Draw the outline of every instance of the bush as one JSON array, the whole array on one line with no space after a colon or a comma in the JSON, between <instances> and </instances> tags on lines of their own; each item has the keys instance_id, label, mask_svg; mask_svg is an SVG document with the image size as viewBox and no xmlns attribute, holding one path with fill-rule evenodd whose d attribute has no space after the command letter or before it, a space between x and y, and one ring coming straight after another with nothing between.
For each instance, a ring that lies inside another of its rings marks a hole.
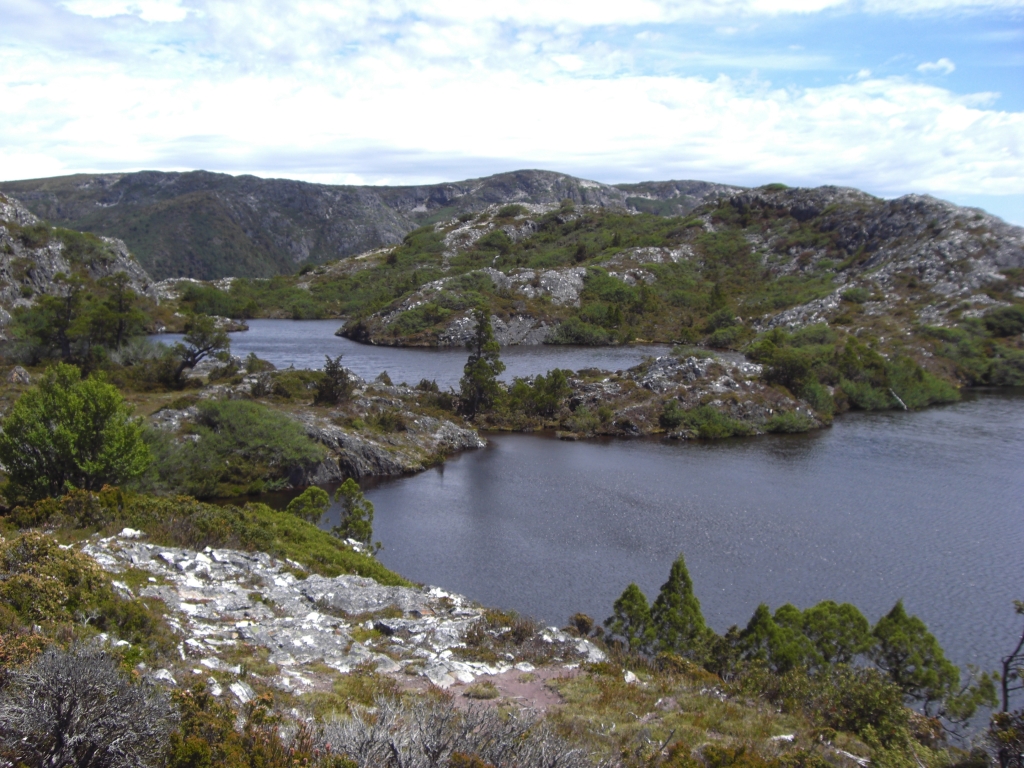
<instances>
[{"instance_id":1,"label":"bush","mask_svg":"<svg viewBox=\"0 0 1024 768\"><path fill-rule=\"evenodd\" d=\"M9 501L31 500L58 495L73 487L96 490L107 484L117 484L135 477L145 471L152 458L142 438L143 426L131 417L131 410L116 388L97 376L82 381L80 371L72 366L59 364L47 370L40 384L25 392L12 407L3 422L3 431L0 435L0 460L9 475L5 493Z\"/></svg>"},{"instance_id":2,"label":"bush","mask_svg":"<svg viewBox=\"0 0 1024 768\"><path fill-rule=\"evenodd\" d=\"M308 437L300 423L259 403L238 400L200 403L195 423L186 429L198 439L180 442L163 433L152 430L146 435L157 458L153 471L139 482L141 488L161 488L178 492L183 491L201 498L259 492L283 485L294 470L318 463L325 455L325 449Z\"/></svg>"},{"instance_id":3,"label":"bush","mask_svg":"<svg viewBox=\"0 0 1024 768\"><path fill-rule=\"evenodd\" d=\"M994 337L1006 337L1018 335L1024 332L1024 306L1017 305L993 310L986 313L983 318L985 327Z\"/></svg>"},{"instance_id":4,"label":"bush","mask_svg":"<svg viewBox=\"0 0 1024 768\"><path fill-rule=\"evenodd\" d=\"M862 304L866 302L870 299L870 292L866 289L862 287L855 287L846 290L841 293L841 297L843 300L851 303Z\"/></svg>"},{"instance_id":5,"label":"bush","mask_svg":"<svg viewBox=\"0 0 1024 768\"><path fill-rule=\"evenodd\" d=\"M200 550L208 546L265 552L275 557L294 560L316 573L329 577L345 574L356 574L372 578L382 584L408 586L409 582L387 569L372 558L354 552L335 537L285 511L276 511L262 504L247 504L241 507L206 504L185 496L162 498L111 489L99 493L75 492L59 499L47 499L28 507L16 508L10 520L21 527L46 525L69 530L93 530L108 534L122 530L126 526L146 531L152 543Z\"/></svg>"},{"instance_id":6,"label":"bush","mask_svg":"<svg viewBox=\"0 0 1024 768\"><path fill-rule=\"evenodd\" d=\"M613 338L608 332L601 328L584 322L576 317L571 317L559 325L549 336L545 343L550 344L581 345L594 346L610 344Z\"/></svg>"},{"instance_id":7,"label":"bush","mask_svg":"<svg viewBox=\"0 0 1024 768\"><path fill-rule=\"evenodd\" d=\"M795 411L777 413L767 420L764 426L765 431L771 433L801 433L809 431L815 427L814 421L809 417Z\"/></svg>"},{"instance_id":8,"label":"bush","mask_svg":"<svg viewBox=\"0 0 1024 768\"><path fill-rule=\"evenodd\" d=\"M53 648L41 655L25 670L11 673L10 682L0 696L0 748L7 759L19 764L84 768L130 768L156 764L160 761L174 718L168 699L162 692L144 685L134 685L119 670L114 660L101 651L77 646L66 652Z\"/></svg>"},{"instance_id":9,"label":"bush","mask_svg":"<svg viewBox=\"0 0 1024 768\"><path fill-rule=\"evenodd\" d=\"M317 384L317 389L313 404L324 405L332 405L348 399L352 393L354 385L348 372L341 364L342 354L333 359L329 356L325 356L325 363L322 377Z\"/></svg>"}]
</instances>

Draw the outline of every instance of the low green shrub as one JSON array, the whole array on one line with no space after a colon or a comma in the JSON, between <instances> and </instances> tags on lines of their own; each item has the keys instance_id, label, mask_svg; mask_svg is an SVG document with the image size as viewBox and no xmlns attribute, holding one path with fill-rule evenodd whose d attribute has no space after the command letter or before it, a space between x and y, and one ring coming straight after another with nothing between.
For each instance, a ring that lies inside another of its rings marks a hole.
<instances>
[{"instance_id":1,"label":"low green shrub","mask_svg":"<svg viewBox=\"0 0 1024 768\"><path fill-rule=\"evenodd\" d=\"M277 411L254 401L203 401L197 406L198 414L194 424L186 425L186 440L155 430L148 430L145 436L155 460L149 471L136 483L139 489L183 492L202 498L263 492L283 485L294 470L320 462L326 453L324 448L307 436L300 423Z\"/></svg>"},{"instance_id":2,"label":"low green shrub","mask_svg":"<svg viewBox=\"0 0 1024 768\"><path fill-rule=\"evenodd\" d=\"M775 413L767 420L764 426L765 431L771 433L801 433L809 431L815 427L815 423L809 416L793 411Z\"/></svg>"},{"instance_id":3,"label":"low green shrub","mask_svg":"<svg viewBox=\"0 0 1024 768\"><path fill-rule=\"evenodd\" d=\"M96 493L76 491L58 499L47 499L30 506L16 508L8 519L20 527L47 527L77 531L95 531L108 534L130 527L145 531L153 543L201 550L207 546L266 552L276 557L294 560L316 573L330 577L347 573L370 577L385 585L409 585L407 581L389 570L371 557L354 552L339 539L288 512L274 510L264 504L250 503L243 506L205 504L189 496L157 497L110 488Z\"/></svg>"}]
</instances>

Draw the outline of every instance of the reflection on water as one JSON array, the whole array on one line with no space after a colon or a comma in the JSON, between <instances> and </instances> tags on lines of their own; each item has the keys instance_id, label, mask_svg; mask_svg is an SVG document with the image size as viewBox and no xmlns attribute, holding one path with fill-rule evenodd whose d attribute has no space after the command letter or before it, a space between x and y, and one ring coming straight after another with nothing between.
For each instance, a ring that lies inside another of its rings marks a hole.
<instances>
[{"instance_id":1,"label":"reflection on water","mask_svg":"<svg viewBox=\"0 0 1024 768\"><path fill-rule=\"evenodd\" d=\"M649 440L564 442L532 435L489 435L490 447L454 458L443 468L369 487L367 494L376 506L375 536L385 544L380 560L407 577L462 592L486 604L512 608L558 625L580 609L602 620L623 588L635 580L652 600L677 553L684 552L708 621L718 631L746 622L759 602L806 607L822 599L854 602L874 621L899 598L929 625L957 663L977 663L991 669L1018 632L1011 601L1022 598L1024 527L1024 395L989 395L920 413L847 414L830 430L806 436L780 436L686 444Z\"/></svg>"},{"instance_id":2,"label":"reflection on water","mask_svg":"<svg viewBox=\"0 0 1024 768\"><path fill-rule=\"evenodd\" d=\"M370 381L386 369L393 382L415 384L424 378L435 380L442 388L456 387L468 354L464 348L444 349L380 347L360 344L334 335L342 322L337 320L303 321L275 320L249 320L250 331L229 334L232 353L244 358L251 352L281 368L292 366L296 368L319 369L323 367L325 356L343 355L343 364L361 377ZM591 367L613 370L625 369L638 364L646 355L666 355L670 348L663 345L646 345L635 347L580 347L528 346L503 348L501 354L507 368L502 378L509 381L516 376L533 376L557 367L575 370ZM172 344L182 339L181 334L164 334L153 338L165 344Z\"/></svg>"}]
</instances>

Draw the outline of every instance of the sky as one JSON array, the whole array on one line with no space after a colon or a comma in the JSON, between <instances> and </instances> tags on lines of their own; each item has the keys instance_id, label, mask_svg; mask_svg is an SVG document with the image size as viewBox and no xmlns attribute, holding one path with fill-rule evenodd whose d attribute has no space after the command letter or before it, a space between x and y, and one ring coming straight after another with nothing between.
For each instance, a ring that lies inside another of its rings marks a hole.
<instances>
[{"instance_id":1,"label":"sky","mask_svg":"<svg viewBox=\"0 0 1024 768\"><path fill-rule=\"evenodd\" d=\"M608 183L677 179L697 179L748 186L780 181L792 186L845 185L885 197L921 192L981 208L1024 226L1024 0L629 0L290 0L0 0L0 180L25 179L88 172L197 169L326 183L410 184L460 180L524 168L543 168Z\"/></svg>"}]
</instances>

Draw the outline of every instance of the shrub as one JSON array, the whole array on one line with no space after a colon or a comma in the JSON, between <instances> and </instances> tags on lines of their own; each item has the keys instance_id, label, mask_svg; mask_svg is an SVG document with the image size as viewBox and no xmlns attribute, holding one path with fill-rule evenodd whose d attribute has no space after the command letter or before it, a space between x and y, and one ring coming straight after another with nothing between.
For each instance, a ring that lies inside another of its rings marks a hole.
<instances>
[{"instance_id":1,"label":"shrub","mask_svg":"<svg viewBox=\"0 0 1024 768\"><path fill-rule=\"evenodd\" d=\"M11 673L9 684L0 695L0 720L4 725L0 735L0 749L7 758L19 764L50 766L74 765L78 768L134 768L158 763L174 720L173 712L165 693L144 685L134 685L120 671L115 661L102 651L78 646L66 652L53 647L41 655L25 670Z\"/></svg>"},{"instance_id":2,"label":"shrub","mask_svg":"<svg viewBox=\"0 0 1024 768\"><path fill-rule=\"evenodd\" d=\"M1018 335L1024 332L1024 306L1017 305L993 310L986 313L983 318L985 327L994 337L1006 337Z\"/></svg>"},{"instance_id":3,"label":"shrub","mask_svg":"<svg viewBox=\"0 0 1024 768\"><path fill-rule=\"evenodd\" d=\"M131 410L115 387L96 375L83 381L77 367L60 364L47 370L40 384L25 392L12 407L3 422L3 431L0 435L0 460L9 475L5 491L9 501L32 500L61 494L73 486L95 491L107 484L117 484L135 477L145 471L152 458L142 438L143 427L130 417Z\"/></svg>"},{"instance_id":4,"label":"shrub","mask_svg":"<svg viewBox=\"0 0 1024 768\"><path fill-rule=\"evenodd\" d=\"M525 206L513 203L502 206L496 213L496 218L515 218L513 217L524 215L528 212Z\"/></svg>"},{"instance_id":5,"label":"shrub","mask_svg":"<svg viewBox=\"0 0 1024 768\"><path fill-rule=\"evenodd\" d=\"M152 430L146 435L157 458L152 472L140 481L140 487L184 491L201 498L261 491L283 484L295 469L310 466L322 460L326 450L308 437L300 423L259 403L247 401L200 402L195 423L188 428L198 439L180 442L163 433Z\"/></svg>"},{"instance_id":6,"label":"shrub","mask_svg":"<svg viewBox=\"0 0 1024 768\"><path fill-rule=\"evenodd\" d=\"M764 426L765 431L771 433L800 433L809 431L815 427L814 421L810 417L794 411L776 413L768 419Z\"/></svg>"},{"instance_id":7,"label":"shrub","mask_svg":"<svg viewBox=\"0 0 1024 768\"><path fill-rule=\"evenodd\" d=\"M870 299L870 292L866 289L862 287L853 287L842 292L841 297L843 300L851 303L862 304L866 302Z\"/></svg>"},{"instance_id":8,"label":"shrub","mask_svg":"<svg viewBox=\"0 0 1024 768\"><path fill-rule=\"evenodd\" d=\"M601 328L584 322L578 318L571 317L560 324L549 336L545 343L552 344L580 345L597 346L611 343L612 337L607 331Z\"/></svg>"},{"instance_id":9,"label":"shrub","mask_svg":"<svg viewBox=\"0 0 1024 768\"><path fill-rule=\"evenodd\" d=\"M590 768L591 764L585 752L569 745L543 721L528 713L502 712L490 706L460 710L451 694L417 697L410 702L395 698L377 697L371 710L355 710L351 718L328 723L324 728L323 741L361 766L378 766L382 768L428 768L432 766L517 766L521 768Z\"/></svg>"},{"instance_id":10,"label":"shrub","mask_svg":"<svg viewBox=\"0 0 1024 768\"><path fill-rule=\"evenodd\" d=\"M332 405L348 399L352 393L354 385L348 372L341 364L342 354L333 359L329 356L325 356L325 363L322 377L317 384L317 389L314 399L314 403L320 405Z\"/></svg>"},{"instance_id":11,"label":"shrub","mask_svg":"<svg viewBox=\"0 0 1024 768\"><path fill-rule=\"evenodd\" d=\"M59 499L46 499L31 506L14 509L10 520L21 527L46 525L71 530L93 530L106 533L116 532L127 526L145 531L153 543L194 549L223 547L251 551L263 551L275 557L294 560L316 573L329 577L349 573L370 577L382 584L408 586L409 582L387 569L372 558L355 552L335 537L285 511L274 510L262 504L247 504L243 506L206 504L185 496L163 498L111 489L97 493L75 492Z\"/></svg>"}]
</instances>

